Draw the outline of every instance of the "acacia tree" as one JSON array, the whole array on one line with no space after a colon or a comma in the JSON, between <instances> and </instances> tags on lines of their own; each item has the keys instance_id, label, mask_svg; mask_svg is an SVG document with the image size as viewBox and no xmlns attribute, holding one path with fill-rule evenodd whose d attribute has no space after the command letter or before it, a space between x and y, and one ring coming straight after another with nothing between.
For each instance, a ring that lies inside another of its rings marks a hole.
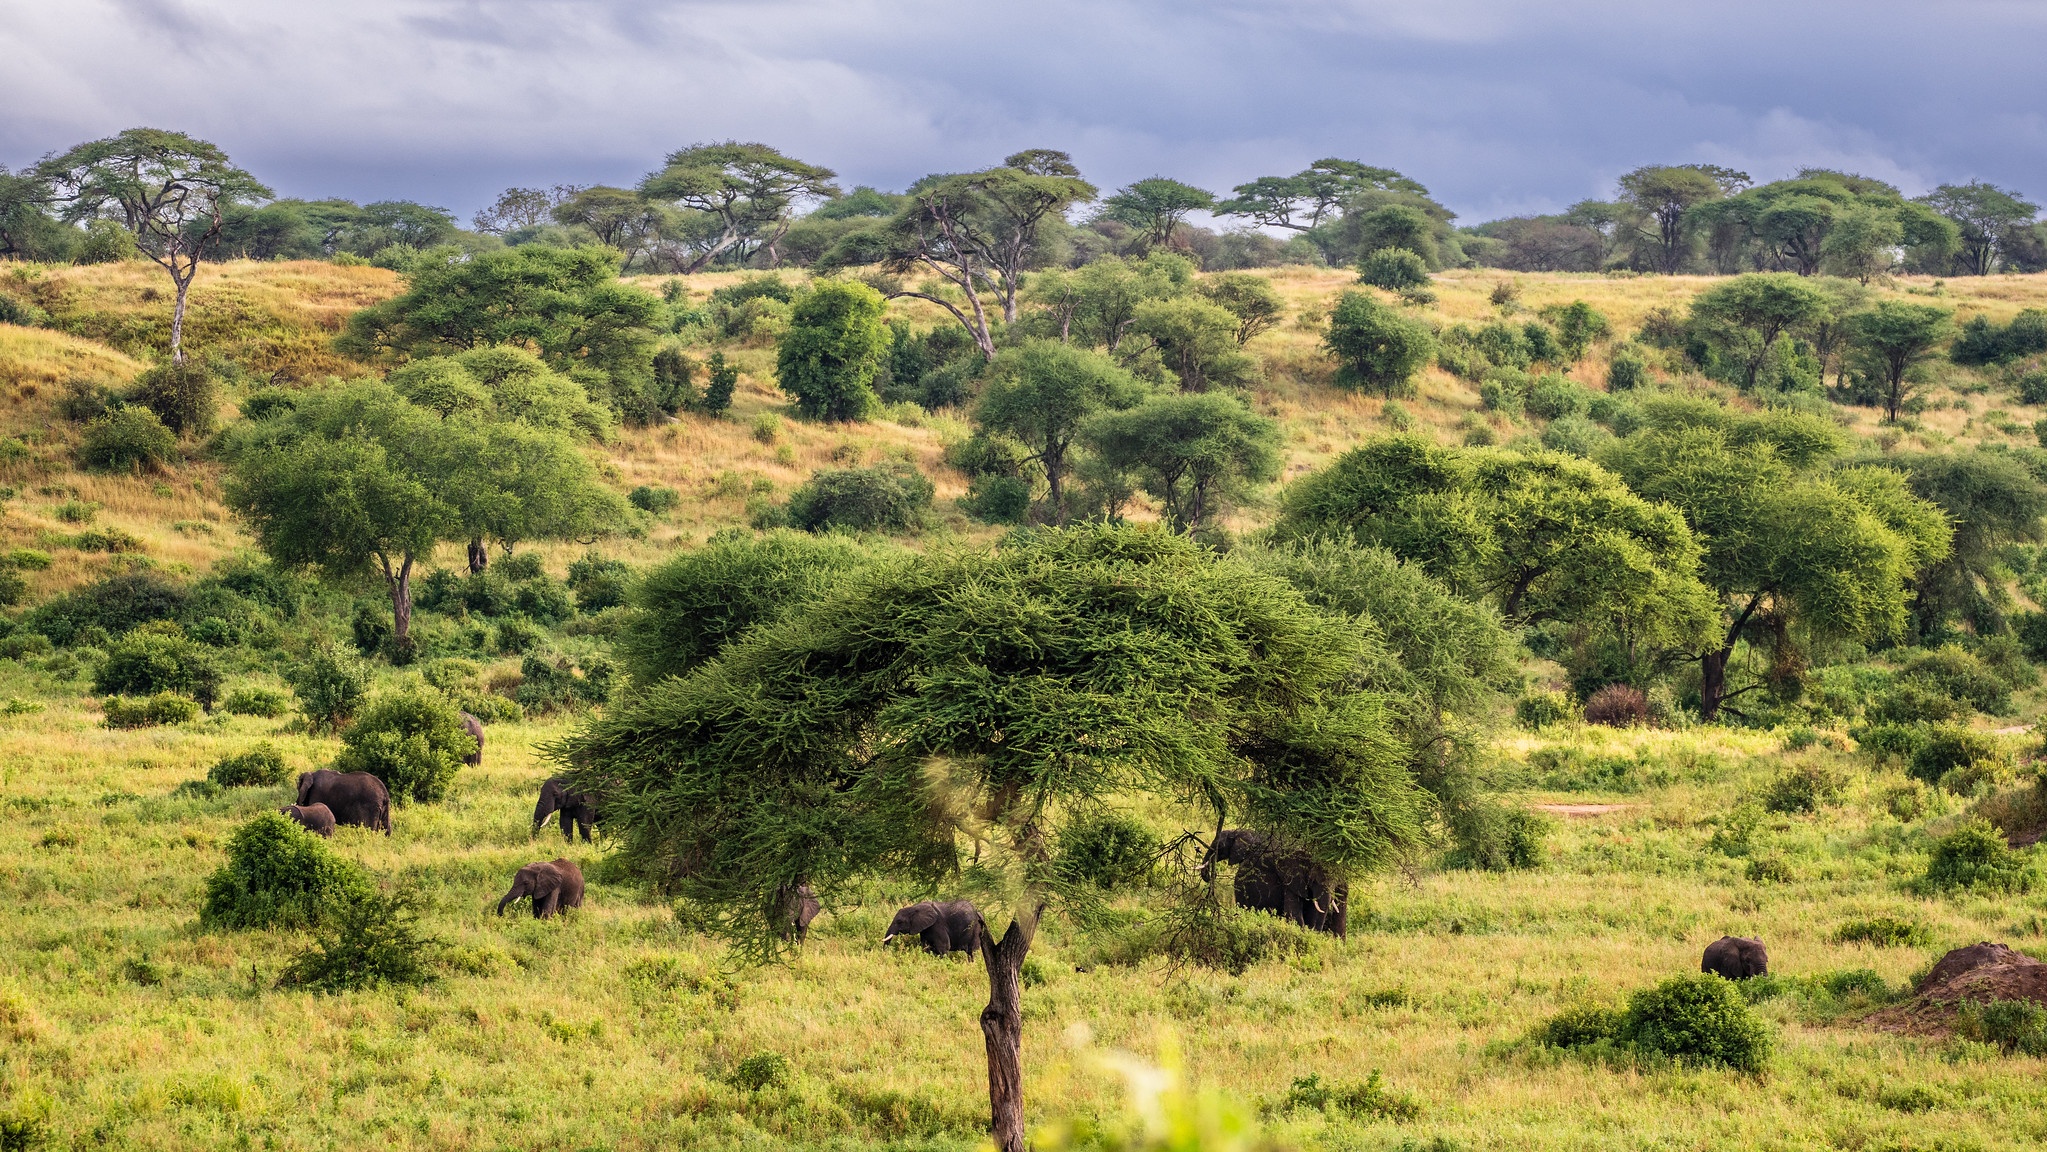
<instances>
[{"instance_id":1,"label":"acacia tree","mask_svg":"<svg viewBox=\"0 0 2047 1152\"><path fill-rule=\"evenodd\" d=\"M991 553L961 552L875 564L833 592L753 630L687 676L657 683L553 747L572 787L602 796L621 862L690 902L745 955L765 961L795 946L783 927L788 893L808 883L827 906L876 876L970 891L1009 910L1008 927L979 939L990 988L980 1019L988 1065L993 1141L1002 1152L1024 1152L1021 970L1043 916L1072 890L1052 867L1050 848L1061 825L1112 792L1176 804L1200 828L1235 818L1267 831L1344 876L1376 867L1419 837L1422 796L1404 769L1405 753L1379 697L1359 690L1355 673L1369 645L1358 623L1317 611L1282 580L1154 530L1103 529L1040 533Z\"/></svg>"},{"instance_id":2,"label":"acacia tree","mask_svg":"<svg viewBox=\"0 0 2047 1152\"><path fill-rule=\"evenodd\" d=\"M1143 386L1107 356L1063 343L1035 341L1002 351L991 364L988 384L975 408L974 419L980 428L1009 436L1024 444L1044 469L1049 491L1048 502L1054 521L1063 525L1067 517L1064 481L1068 470L1067 457L1085 419L1105 409L1128 407L1140 398Z\"/></svg>"},{"instance_id":3,"label":"acacia tree","mask_svg":"<svg viewBox=\"0 0 2047 1152\"><path fill-rule=\"evenodd\" d=\"M672 230L673 211L629 190L604 186L594 186L578 190L551 209L552 218L564 224L579 224L589 228L603 244L622 253L620 271L628 270L641 255L650 252Z\"/></svg>"},{"instance_id":4,"label":"acacia tree","mask_svg":"<svg viewBox=\"0 0 2047 1152\"><path fill-rule=\"evenodd\" d=\"M1343 292L1331 312L1329 329L1324 338L1324 347L1338 359L1337 383L1348 387L1378 389L1386 398L1405 391L1414 374L1421 369L1433 352L1435 343L1426 325L1405 318L1367 293L1351 291Z\"/></svg>"},{"instance_id":5,"label":"acacia tree","mask_svg":"<svg viewBox=\"0 0 2047 1152\"><path fill-rule=\"evenodd\" d=\"M1959 246L1964 269L1971 274L1986 275L1994 271L2017 234L2030 227L2039 210L2037 206L1993 185L1981 182L1972 182L1966 185L1943 184L1920 200L1955 224L1959 230Z\"/></svg>"},{"instance_id":6,"label":"acacia tree","mask_svg":"<svg viewBox=\"0 0 2047 1152\"><path fill-rule=\"evenodd\" d=\"M1137 229L1145 235L1148 248L1167 245L1174 230L1191 211L1212 208L1217 202L1211 193L1169 178L1153 177L1136 181L1103 201L1103 216Z\"/></svg>"},{"instance_id":7,"label":"acacia tree","mask_svg":"<svg viewBox=\"0 0 2047 1152\"><path fill-rule=\"evenodd\" d=\"M1691 307L1693 318L1704 323L1709 337L1736 356L1742 364L1744 388L1753 389L1761 370L1778 339L1794 328L1813 322L1825 314L1828 302L1825 294L1792 273L1755 273L1738 277L1698 295Z\"/></svg>"},{"instance_id":8,"label":"acacia tree","mask_svg":"<svg viewBox=\"0 0 2047 1152\"><path fill-rule=\"evenodd\" d=\"M169 346L173 363L183 363L182 330L189 290L203 253L220 237L225 209L232 204L269 198L273 192L234 164L216 145L179 133L137 127L40 161L35 172L66 203L65 216L74 221L115 214L136 237L137 247L169 274L176 291Z\"/></svg>"},{"instance_id":9,"label":"acacia tree","mask_svg":"<svg viewBox=\"0 0 2047 1152\"><path fill-rule=\"evenodd\" d=\"M1952 311L1936 307L1888 300L1846 318L1847 336L1851 347L1883 382L1886 418L1895 424L1905 397L1907 373L1913 365L1925 357L1948 332Z\"/></svg>"},{"instance_id":10,"label":"acacia tree","mask_svg":"<svg viewBox=\"0 0 2047 1152\"><path fill-rule=\"evenodd\" d=\"M1217 215L1249 217L1256 225L1308 232L1341 215L1346 201L1362 192L1375 191L1427 196L1427 188L1394 170L1326 157L1293 176L1263 176L1233 189L1235 196L1213 206Z\"/></svg>"},{"instance_id":11,"label":"acacia tree","mask_svg":"<svg viewBox=\"0 0 2047 1152\"><path fill-rule=\"evenodd\" d=\"M775 245L793 224L795 206L802 201L823 199L839 195L832 170L802 162L764 144L729 142L693 145L668 155L663 169L644 178L638 190L649 199L666 202L703 215L710 225L696 253L683 262L682 273L695 273L730 250L739 262L764 249L773 257Z\"/></svg>"},{"instance_id":12,"label":"acacia tree","mask_svg":"<svg viewBox=\"0 0 2047 1152\"><path fill-rule=\"evenodd\" d=\"M1621 198L1653 221L1661 271L1674 274L1683 264L1687 248L1687 216L1696 205L1733 193L1748 183L1748 175L1709 165L1652 165L1639 168L1619 178Z\"/></svg>"},{"instance_id":13,"label":"acacia tree","mask_svg":"<svg viewBox=\"0 0 2047 1152\"><path fill-rule=\"evenodd\" d=\"M1278 476L1280 436L1276 422L1252 411L1239 397L1223 394L1158 395L1128 410L1104 413L1087 422L1084 433L1089 446L1111 468L1138 475L1143 486L1160 500L1167 521L1178 531L1192 531L1206 526L1222 511L1225 499L1252 485L1269 482Z\"/></svg>"}]
</instances>

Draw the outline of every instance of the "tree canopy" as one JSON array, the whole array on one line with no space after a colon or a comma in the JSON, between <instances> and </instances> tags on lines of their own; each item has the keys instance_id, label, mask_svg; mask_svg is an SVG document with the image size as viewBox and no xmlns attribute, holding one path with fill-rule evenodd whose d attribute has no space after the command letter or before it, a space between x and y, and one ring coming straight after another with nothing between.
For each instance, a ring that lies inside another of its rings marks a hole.
<instances>
[{"instance_id":1,"label":"tree canopy","mask_svg":"<svg viewBox=\"0 0 2047 1152\"><path fill-rule=\"evenodd\" d=\"M834 171L800 161L764 144L730 141L693 145L669 154L662 169L643 178L638 190L649 199L673 204L698 215L705 226L695 231L692 254L682 262L681 272L696 272L727 253L738 263L763 250L770 252L791 226L797 205L838 195Z\"/></svg>"}]
</instances>

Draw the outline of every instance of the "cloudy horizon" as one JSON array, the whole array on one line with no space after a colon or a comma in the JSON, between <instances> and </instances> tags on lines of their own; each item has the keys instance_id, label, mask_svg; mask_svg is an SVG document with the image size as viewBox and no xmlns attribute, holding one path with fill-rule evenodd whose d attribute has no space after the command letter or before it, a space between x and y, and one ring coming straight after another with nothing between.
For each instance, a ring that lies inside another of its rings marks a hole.
<instances>
[{"instance_id":1,"label":"cloudy horizon","mask_svg":"<svg viewBox=\"0 0 2047 1152\"><path fill-rule=\"evenodd\" d=\"M1854 170L1920 193L1937 184L1982 179L2039 199L2047 193L2047 131L2032 63L2047 40L2047 5L1992 0L1949 4L1733 2L1672 12L1604 0L1571 0L1536 11L1497 0L1172 3L1144 0L971 7L942 0L666 0L364 0L344 6L282 6L250 0L1 0L0 162L17 167L51 151L139 124L177 129L215 141L284 196L417 199L468 215L510 184L633 183L674 149L706 139L756 139L840 172L841 182L899 189L925 173L982 167L1026 146L1067 149L1104 190L1150 175L1169 175L1216 191L1332 155L1395 168L1422 182L1469 223L1610 195L1615 176L1645 162L1713 162L1775 180L1810 165Z\"/></svg>"}]
</instances>

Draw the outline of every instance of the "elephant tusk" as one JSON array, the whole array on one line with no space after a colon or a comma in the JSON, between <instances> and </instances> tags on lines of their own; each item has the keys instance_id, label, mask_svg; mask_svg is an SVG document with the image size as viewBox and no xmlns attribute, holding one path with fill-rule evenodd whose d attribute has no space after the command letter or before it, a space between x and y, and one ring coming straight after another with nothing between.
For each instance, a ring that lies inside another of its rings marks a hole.
<instances>
[{"instance_id":1,"label":"elephant tusk","mask_svg":"<svg viewBox=\"0 0 2047 1152\"><path fill-rule=\"evenodd\" d=\"M892 941L896 935L895 933L889 933L884 936L882 943L886 944Z\"/></svg>"}]
</instances>

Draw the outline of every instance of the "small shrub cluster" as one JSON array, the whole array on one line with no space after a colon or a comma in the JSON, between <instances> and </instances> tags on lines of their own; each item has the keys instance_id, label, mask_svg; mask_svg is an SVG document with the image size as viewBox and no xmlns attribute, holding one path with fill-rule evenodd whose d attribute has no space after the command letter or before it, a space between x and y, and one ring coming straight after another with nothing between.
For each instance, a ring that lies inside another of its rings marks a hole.
<instances>
[{"instance_id":1,"label":"small shrub cluster","mask_svg":"<svg viewBox=\"0 0 2047 1152\"><path fill-rule=\"evenodd\" d=\"M793 493L786 510L790 525L812 532L840 529L856 531L907 532L921 525L931 506L935 486L914 466L900 461L867 468L821 469Z\"/></svg>"},{"instance_id":2,"label":"small shrub cluster","mask_svg":"<svg viewBox=\"0 0 2047 1152\"><path fill-rule=\"evenodd\" d=\"M329 731L341 729L354 714L369 685L370 671L363 661L351 654L324 645L313 650L304 661L288 671L286 677L311 728L315 731Z\"/></svg>"},{"instance_id":3,"label":"small shrub cluster","mask_svg":"<svg viewBox=\"0 0 2047 1152\"><path fill-rule=\"evenodd\" d=\"M1865 943L1879 948L1925 946L1931 943L1931 934L1919 924L1893 916L1881 915L1847 922L1837 928L1833 938L1837 943Z\"/></svg>"},{"instance_id":4,"label":"small shrub cluster","mask_svg":"<svg viewBox=\"0 0 2047 1152\"><path fill-rule=\"evenodd\" d=\"M787 1059L777 1053L758 1053L739 1060L730 1077L730 1083L742 1091L753 1092L773 1087L786 1087L791 1080L791 1071Z\"/></svg>"},{"instance_id":5,"label":"small shrub cluster","mask_svg":"<svg viewBox=\"0 0 2047 1152\"><path fill-rule=\"evenodd\" d=\"M278 978L278 985L331 993L386 985L419 986L432 979L442 942L420 931L418 906L409 893L381 894L361 884L342 893L318 920L313 943L290 962Z\"/></svg>"},{"instance_id":6,"label":"small shrub cluster","mask_svg":"<svg viewBox=\"0 0 2047 1152\"><path fill-rule=\"evenodd\" d=\"M2010 848L2001 833L1987 821L1978 819L1966 823L1936 842L1924 879L1925 887L1935 891L1971 891L2021 893L2029 890L2032 884L2032 869L2027 856Z\"/></svg>"},{"instance_id":7,"label":"small shrub cluster","mask_svg":"<svg viewBox=\"0 0 2047 1152\"><path fill-rule=\"evenodd\" d=\"M1412 1095L1390 1090L1384 1086L1381 1071L1374 1069L1364 1082L1323 1084L1318 1073L1296 1078L1278 1109L1285 1111L1307 1110L1351 1118L1383 1119L1401 1122L1419 1119L1423 1108Z\"/></svg>"},{"instance_id":8,"label":"small shrub cluster","mask_svg":"<svg viewBox=\"0 0 2047 1152\"><path fill-rule=\"evenodd\" d=\"M465 757L475 752L475 740L463 729L457 709L438 693L407 691L375 698L342 734L344 746L333 767L337 772L368 772L384 782L394 800L433 802L442 799Z\"/></svg>"},{"instance_id":9,"label":"small shrub cluster","mask_svg":"<svg viewBox=\"0 0 2047 1152\"><path fill-rule=\"evenodd\" d=\"M227 847L227 861L209 877L200 919L206 926L231 929L302 928L316 924L351 894L366 890L367 879L358 868L335 854L324 841L279 813L265 811L233 832Z\"/></svg>"},{"instance_id":10,"label":"small shrub cluster","mask_svg":"<svg viewBox=\"0 0 2047 1152\"><path fill-rule=\"evenodd\" d=\"M679 505L681 497L679 492L672 487L643 485L633 488L628 496L628 501L635 507L657 516L666 513Z\"/></svg>"},{"instance_id":11,"label":"small shrub cluster","mask_svg":"<svg viewBox=\"0 0 2047 1152\"><path fill-rule=\"evenodd\" d=\"M1955 1031L1968 1040L1996 1046L2008 1054L2016 1053L2034 1057L2047 1056L2047 1008L2028 1000L1992 1000L1984 1002L1966 1001L1957 1012Z\"/></svg>"},{"instance_id":12,"label":"small shrub cluster","mask_svg":"<svg viewBox=\"0 0 2047 1152\"><path fill-rule=\"evenodd\" d=\"M1559 1048L1607 1046L1623 1051L1633 1050L1695 1065L1722 1066L1749 1073L1760 1073L1769 1061L1773 1038L1732 981L1710 974L1686 974L1633 993L1622 1013L1594 1008L1569 1011L1550 1020L1532 1036L1538 1043Z\"/></svg>"},{"instance_id":13,"label":"small shrub cluster","mask_svg":"<svg viewBox=\"0 0 2047 1152\"><path fill-rule=\"evenodd\" d=\"M1097 812L1080 817L1060 832L1056 868L1068 882L1091 884L1104 890L1142 883L1149 876L1159 851L1158 839L1136 818L1113 812Z\"/></svg>"},{"instance_id":14,"label":"small shrub cluster","mask_svg":"<svg viewBox=\"0 0 2047 1152\"><path fill-rule=\"evenodd\" d=\"M221 709L229 714L273 718L285 715L291 708L291 697L285 693L274 689L259 687L232 690L221 703Z\"/></svg>"},{"instance_id":15,"label":"small shrub cluster","mask_svg":"<svg viewBox=\"0 0 2047 1152\"><path fill-rule=\"evenodd\" d=\"M521 683L515 693L515 701L528 712L541 714L574 710L606 702L610 699L616 675L615 668L607 661L595 658L579 663L566 657L530 653L521 660Z\"/></svg>"},{"instance_id":16,"label":"small shrub cluster","mask_svg":"<svg viewBox=\"0 0 2047 1152\"><path fill-rule=\"evenodd\" d=\"M182 724L197 719L202 712L196 702L173 693L164 692L144 698L109 697L101 703L106 727L120 729Z\"/></svg>"},{"instance_id":17,"label":"small shrub cluster","mask_svg":"<svg viewBox=\"0 0 2047 1152\"><path fill-rule=\"evenodd\" d=\"M167 623L140 626L111 644L94 677L94 690L101 694L146 695L172 693L188 696L209 710L216 701L222 676L218 663L206 648L188 639L178 627Z\"/></svg>"},{"instance_id":18,"label":"small shrub cluster","mask_svg":"<svg viewBox=\"0 0 2047 1152\"><path fill-rule=\"evenodd\" d=\"M110 471L161 472L177 459L177 437L155 413L145 408L122 407L107 411L87 423L79 452L80 461L86 468Z\"/></svg>"},{"instance_id":19,"label":"small shrub cluster","mask_svg":"<svg viewBox=\"0 0 2047 1152\"><path fill-rule=\"evenodd\" d=\"M223 758L210 767L207 774L208 781L221 787L275 786L285 782L289 774L289 769L281 753L272 745L266 742L258 744L245 752Z\"/></svg>"},{"instance_id":20,"label":"small shrub cluster","mask_svg":"<svg viewBox=\"0 0 2047 1152\"><path fill-rule=\"evenodd\" d=\"M1771 783L1764 798L1765 807L1771 812L1800 814L1811 813L1838 800L1843 788L1843 781L1839 774L1818 763L1805 763L1788 768Z\"/></svg>"},{"instance_id":21,"label":"small shrub cluster","mask_svg":"<svg viewBox=\"0 0 2047 1152\"><path fill-rule=\"evenodd\" d=\"M1587 722L1612 727L1633 727L1646 725L1651 717L1647 696L1639 689L1625 684L1609 684L1595 691L1587 700L1584 707L1584 717Z\"/></svg>"},{"instance_id":22,"label":"small shrub cluster","mask_svg":"<svg viewBox=\"0 0 2047 1152\"><path fill-rule=\"evenodd\" d=\"M1569 694L1557 691L1540 691L1523 695L1515 704L1514 714L1517 724L1529 730L1538 730L1568 722L1576 716L1578 710Z\"/></svg>"},{"instance_id":23,"label":"small shrub cluster","mask_svg":"<svg viewBox=\"0 0 2047 1152\"><path fill-rule=\"evenodd\" d=\"M1538 812L1483 799L1459 805L1450 813L1449 824L1453 845L1447 861L1451 866L1499 872L1540 868L1546 859L1546 840L1553 830L1552 822Z\"/></svg>"}]
</instances>

